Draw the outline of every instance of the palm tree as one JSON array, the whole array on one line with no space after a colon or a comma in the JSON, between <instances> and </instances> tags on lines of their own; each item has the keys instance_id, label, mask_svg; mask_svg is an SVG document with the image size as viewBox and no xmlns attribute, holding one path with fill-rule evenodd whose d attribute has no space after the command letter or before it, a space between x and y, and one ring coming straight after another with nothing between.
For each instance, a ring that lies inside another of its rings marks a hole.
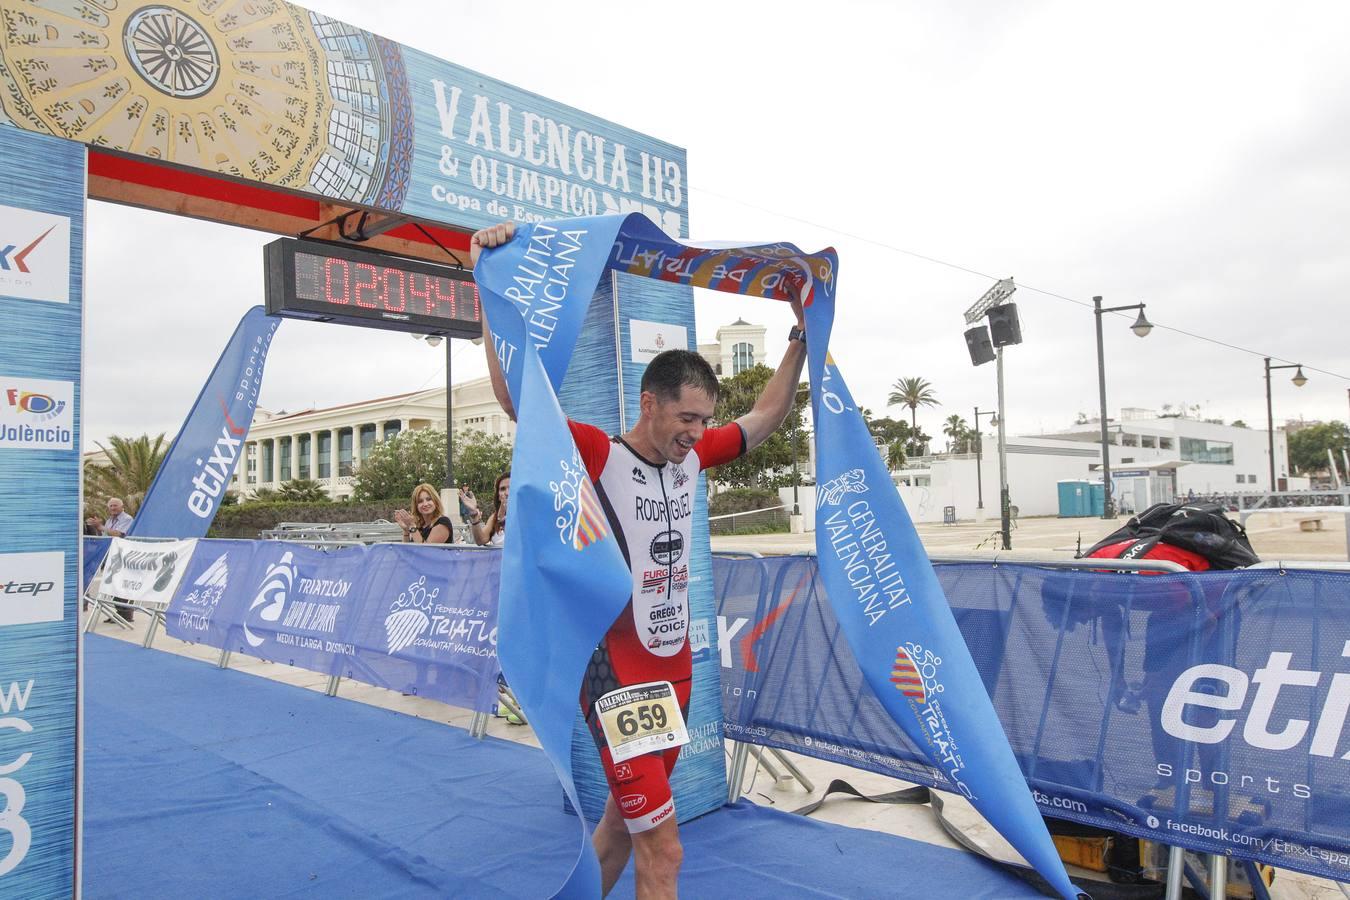
<instances>
[{"instance_id":1,"label":"palm tree","mask_svg":"<svg viewBox=\"0 0 1350 900\"><path fill-rule=\"evenodd\" d=\"M293 479L281 484L275 498L283 501L300 502L325 502L331 499L321 483L312 479Z\"/></svg>"},{"instance_id":2,"label":"palm tree","mask_svg":"<svg viewBox=\"0 0 1350 900\"><path fill-rule=\"evenodd\" d=\"M965 452L965 446L969 439L969 429L963 418L958 414L952 414L945 420L943 432L949 439L949 452Z\"/></svg>"},{"instance_id":3,"label":"palm tree","mask_svg":"<svg viewBox=\"0 0 1350 900\"><path fill-rule=\"evenodd\" d=\"M109 438L109 446L97 444L108 457L107 465L87 465L85 473L85 493L87 498L122 498L128 512L134 515L139 509L168 450L164 433L151 440L147 434L133 439L114 435Z\"/></svg>"},{"instance_id":4,"label":"palm tree","mask_svg":"<svg viewBox=\"0 0 1350 900\"><path fill-rule=\"evenodd\" d=\"M931 384L921 377L905 377L897 380L892 386L888 399L888 406L900 405L908 407L911 411L912 420L911 424L916 434L918 433L917 418L917 407L922 406L938 406L939 402Z\"/></svg>"},{"instance_id":5,"label":"palm tree","mask_svg":"<svg viewBox=\"0 0 1350 900\"><path fill-rule=\"evenodd\" d=\"M888 445L886 458L889 470L893 472L903 468L907 460L904 442L901 440L895 440Z\"/></svg>"}]
</instances>

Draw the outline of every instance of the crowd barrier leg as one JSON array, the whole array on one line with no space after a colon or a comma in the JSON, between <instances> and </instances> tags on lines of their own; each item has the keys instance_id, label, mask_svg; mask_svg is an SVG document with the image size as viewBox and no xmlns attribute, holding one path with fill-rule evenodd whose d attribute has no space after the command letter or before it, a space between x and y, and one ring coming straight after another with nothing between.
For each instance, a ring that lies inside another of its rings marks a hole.
<instances>
[{"instance_id":1,"label":"crowd barrier leg","mask_svg":"<svg viewBox=\"0 0 1350 900\"><path fill-rule=\"evenodd\" d=\"M231 652L227 650L222 649L219 657L217 663L218 668L225 669L229 667Z\"/></svg>"},{"instance_id":2,"label":"crowd barrier leg","mask_svg":"<svg viewBox=\"0 0 1350 900\"><path fill-rule=\"evenodd\" d=\"M772 779L776 783L786 777L791 777L781 773L771 760L766 758L762 748L751 746L749 751L756 759L758 765L762 766Z\"/></svg>"},{"instance_id":3,"label":"crowd barrier leg","mask_svg":"<svg viewBox=\"0 0 1350 900\"><path fill-rule=\"evenodd\" d=\"M469 731L471 737L481 740L486 736L488 720L487 714L480 712L475 712Z\"/></svg>"},{"instance_id":4,"label":"crowd barrier leg","mask_svg":"<svg viewBox=\"0 0 1350 900\"><path fill-rule=\"evenodd\" d=\"M732 754L730 772L728 778L728 803L735 803L741 795L744 774L749 754L749 745L744 742L736 742Z\"/></svg>"},{"instance_id":5,"label":"crowd barrier leg","mask_svg":"<svg viewBox=\"0 0 1350 900\"><path fill-rule=\"evenodd\" d=\"M326 695L330 697L337 697L341 676L337 675L331 675L325 691Z\"/></svg>"},{"instance_id":6,"label":"crowd barrier leg","mask_svg":"<svg viewBox=\"0 0 1350 900\"><path fill-rule=\"evenodd\" d=\"M148 649L151 647L159 625L166 622L163 611L153 609L149 611L151 619L142 642L142 647Z\"/></svg>"},{"instance_id":7,"label":"crowd barrier leg","mask_svg":"<svg viewBox=\"0 0 1350 900\"><path fill-rule=\"evenodd\" d=\"M814 785L784 753L774 748L770 748L769 752L786 768L793 778L809 793L814 792Z\"/></svg>"},{"instance_id":8,"label":"crowd barrier leg","mask_svg":"<svg viewBox=\"0 0 1350 900\"><path fill-rule=\"evenodd\" d=\"M1184 872L1184 852L1182 848L1177 846L1169 847L1166 883L1165 900L1181 900L1182 895Z\"/></svg>"},{"instance_id":9,"label":"crowd barrier leg","mask_svg":"<svg viewBox=\"0 0 1350 900\"><path fill-rule=\"evenodd\" d=\"M1223 900L1227 895L1227 881L1228 861L1227 857L1221 854L1210 854L1209 859L1209 895L1212 900Z\"/></svg>"}]
</instances>

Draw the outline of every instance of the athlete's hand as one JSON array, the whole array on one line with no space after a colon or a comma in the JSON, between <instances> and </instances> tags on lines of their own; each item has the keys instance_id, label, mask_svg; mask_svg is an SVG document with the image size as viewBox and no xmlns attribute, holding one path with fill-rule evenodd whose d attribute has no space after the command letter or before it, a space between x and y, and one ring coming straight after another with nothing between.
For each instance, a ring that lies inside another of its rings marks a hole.
<instances>
[{"instance_id":1,"label":"athlete's hand","mask_svg":"<svg viewBox=\"0 0 1350 900\"><path fill-rule=\"evenodd\" d=\"M788 298L791 308L796 319L796 324L798 328L805 330L804 312L802 302L802 284L799 282L787 282L787 288Z\"/></svg>"},{"instance_id":2,"label":"athlete's hand","mask_svg":"<svg viewBox=\"0 0 1350 900\"><path fill-rule=\"evenodd\" d=\"M472 234L470 248L471 266L475 266L483 249L497 247L510 241L514 234L515 222L507 221L480 230Z\"/></svg>"}]
</instances>

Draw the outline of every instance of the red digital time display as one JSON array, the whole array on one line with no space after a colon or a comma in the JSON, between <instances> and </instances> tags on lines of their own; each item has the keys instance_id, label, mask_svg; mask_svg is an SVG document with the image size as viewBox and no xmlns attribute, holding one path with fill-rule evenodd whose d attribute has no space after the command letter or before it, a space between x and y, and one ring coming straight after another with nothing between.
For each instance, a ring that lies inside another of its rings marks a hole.
<instances>
[{"instance_id":1,"label":"red digital time display","mask_svg":"<svg viewBox=\"0 0 1350 900\"><path fill-rule=\"evenodd\" d=\"M482 330L477 288L468 271L322 242L283 238L268 245L265 251L267 267L267 307L269 314L405 331L477 338Z\"/></svg>"}]
</instances>

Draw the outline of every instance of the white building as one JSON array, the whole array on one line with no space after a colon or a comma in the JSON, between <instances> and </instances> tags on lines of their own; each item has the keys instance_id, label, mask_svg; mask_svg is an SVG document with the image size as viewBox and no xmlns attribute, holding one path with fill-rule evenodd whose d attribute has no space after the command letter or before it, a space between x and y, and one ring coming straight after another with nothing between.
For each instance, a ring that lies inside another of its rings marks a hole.
<instances>
[{"instance_id":1,"label":"white building","mask_svg":"<svg viewBox=\"0 0 1350 900\"><path fill-rule=\"evenodd\" d=\"M400 432L431 427L444 428L446 420L446 392L444 387L292 413L257 411L245 445L244 455L230 486L242 496L262 488L276 489L284 482L297 478L318 480L337 500L350 496L354 489L354 471L377 443ZM515 425L498 405L487 377L454 385L452 399L455 435L473 430L514 439Z\"/></svg>"},{"instance_id":2,"label":"white building","mask_svg":"<svg viewBox=\"0 0 1350 900\"><path fill-rule=\"evenodd\" d=\"M1182 417L1160 417L1147 410L1124 409L1120 419L1108 421L1113 491L1118 510L1138 512L1150 504L1190 496L1269 491L1268 432ZM1102 482L1100 424L1091 421L1054 434L1008 437L1007 461L1010 501L1022 516L1053 516L1059 514L1059 482L1066 481ZM998 518L1000 511L997 432L981 430L982 450L979 466L974 453L915 458L893 477L914 521L943 522L944 507L952 506L960 519ZM1288 476L1286 434L1281 428L1275 431L1276 470L1279 489L1300 490L1308 488L1308 478ZM807 530L813 529L814 491L802 497L801 506ZM778 491L790 505L791 488Z\"/></svg>"},{"instance_id":3,"label":"white building","mask_svg":"<svg viewBox=\"0 0 1350 900\"><path fill-rule=\"evenodd\" d=\"M765 345L766 326L751 324L740 319L717 330L715 342L698 345L697 350L713 367L717 375L724 377L734 376L758 363L767 364Z\"/></svg>"}]
</instances>

